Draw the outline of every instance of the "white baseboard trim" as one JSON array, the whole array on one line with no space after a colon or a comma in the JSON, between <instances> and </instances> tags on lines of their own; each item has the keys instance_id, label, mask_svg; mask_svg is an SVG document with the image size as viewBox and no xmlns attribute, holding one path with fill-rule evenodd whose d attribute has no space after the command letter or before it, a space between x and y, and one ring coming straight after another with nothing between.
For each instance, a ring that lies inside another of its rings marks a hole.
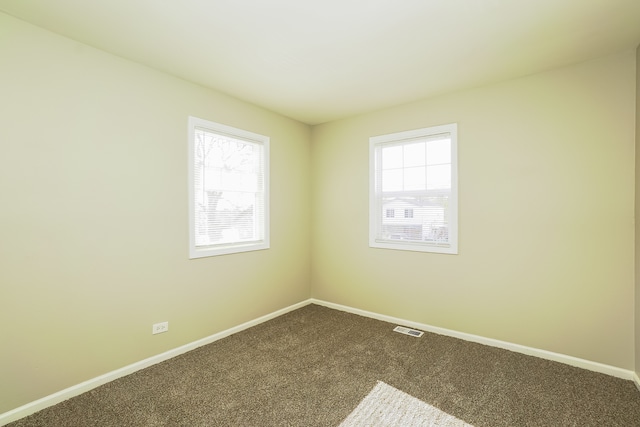
<instances>
[{"instance_id":1,"label":"white baseboard trim","mask_svg":"<svg viewBox=\"0 0 640 427\"><path fill-rule=\"evenodd\" d=\"M639 378L637 371L635 374L634 372L634 376L633 380L639 392L640 390L640 376Z\"/></svg>"},{"instance_id":2,"label":"white baseboard trim","mask_svg":"<svg viewBox=\"0 0 640 427\"><path fill-rule=\"evenodd\" d=\"M306 300L226 330L151 357L83 382L24 405L4 413L0 414L0 427L63 401L91 390L99 386L135 372L208 344L280 316L289 312L310 304L311 300Z\"/></svg>"},{"instance_id":3,"label":"white baseboard trim","mask_svg":"<svg viewBox=\"0 0 640 427\"><path fill-rule=\"evenodd\" d=\"M466 333L456 331L384 315L379 314L351 307L311 298L310 303L311 303L346 312L380 320L387 322L460 339L516 352L558 362L628 380L634 380L640 391L640 381L637 375L632 371L600 363L548 351Z\"/></svg>"}]
</instances>

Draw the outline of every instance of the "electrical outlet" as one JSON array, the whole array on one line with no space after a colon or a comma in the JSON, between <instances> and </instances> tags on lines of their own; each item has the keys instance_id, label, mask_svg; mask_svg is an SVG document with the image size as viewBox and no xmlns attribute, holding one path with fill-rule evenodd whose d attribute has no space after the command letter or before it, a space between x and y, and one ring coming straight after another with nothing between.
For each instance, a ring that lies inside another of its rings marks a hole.
<instances>
[{"instance_id":1,"label":"electrical outlet","mask_svg":"<svg viewBox=\"0 0 640 427\"><path fill-rule=\"evenodd\" d=\"M169 323L167 320L166 322L162 322L158 323L152 325L152 334L156 334L166 332L169 330Z\"/></svg>"}]
</instances>

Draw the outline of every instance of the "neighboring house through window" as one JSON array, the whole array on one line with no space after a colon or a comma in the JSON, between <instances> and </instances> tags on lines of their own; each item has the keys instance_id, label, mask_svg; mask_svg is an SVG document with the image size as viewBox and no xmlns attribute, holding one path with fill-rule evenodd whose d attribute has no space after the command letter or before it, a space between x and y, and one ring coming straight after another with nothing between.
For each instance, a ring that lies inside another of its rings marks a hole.
<instances>
[{"instance_id":1,"label":"neighboring house through window","mask_svg":"<svg viewBox=\"0 0 640 427\"><path fill-rule=\"evenodd\" d=\"M456 254L458 230L457 217L457 124L445 125L385 135L370 138L370 247ZM398 210L405 213L402 217L390 216L388 212Z\"/></svg>"},{"instance_id":2,"label":"neighboring house through window","mask_svg":"<svg viewBox=\"0 0 640 427\"><path fill-rule=\"evenodd\" d=\"M269 199L268 195L269 167L269 138L264 136L201 119L189 117L189 190L190 258L195 258L264 249L269 248Z\"/></svg>"}]
</instances>

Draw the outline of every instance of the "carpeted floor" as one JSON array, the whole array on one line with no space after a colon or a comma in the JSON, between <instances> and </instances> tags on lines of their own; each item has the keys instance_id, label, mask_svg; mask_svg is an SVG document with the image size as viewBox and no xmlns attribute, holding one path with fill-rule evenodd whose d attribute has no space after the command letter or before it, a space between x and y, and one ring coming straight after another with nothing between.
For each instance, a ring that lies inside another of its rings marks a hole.
<instances>
[{"instance_id":1,"label":"carpeted floor","mask_svg":"<svg viewBox=\"0 0 640 427\"><path fill-rule=\"evenodd\" d=\"M475 427L526 426L640 426L640 393L632 382L529 356L429 333L418 339L391 331L395 325L314 305L310 305L247 330L107 384L8 425L12 427L39 426L260 426L339 426L372 390L381 381Z\"/></svg>"}]
</instances>

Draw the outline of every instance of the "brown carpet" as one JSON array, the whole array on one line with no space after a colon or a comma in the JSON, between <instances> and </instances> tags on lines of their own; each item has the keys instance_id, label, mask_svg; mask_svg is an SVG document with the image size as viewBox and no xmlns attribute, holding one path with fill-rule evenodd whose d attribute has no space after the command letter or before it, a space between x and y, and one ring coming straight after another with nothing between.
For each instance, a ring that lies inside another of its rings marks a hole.
<instances>
[{"instance_id":1,"label":"brown carpet","mask_svg":"<svg viewBox=\"0 0 640 427\"><path fill-rule=\"evenodd\" d=\"M11 427L44 426L339 426L380 381L476 427L523 426L640 426L640 393L632 382L533 357L430 333L418 339L391 331L395 325L314 305L310 305L244 331L107 384L13 423Z\"/></svg>"}]
</instances>

